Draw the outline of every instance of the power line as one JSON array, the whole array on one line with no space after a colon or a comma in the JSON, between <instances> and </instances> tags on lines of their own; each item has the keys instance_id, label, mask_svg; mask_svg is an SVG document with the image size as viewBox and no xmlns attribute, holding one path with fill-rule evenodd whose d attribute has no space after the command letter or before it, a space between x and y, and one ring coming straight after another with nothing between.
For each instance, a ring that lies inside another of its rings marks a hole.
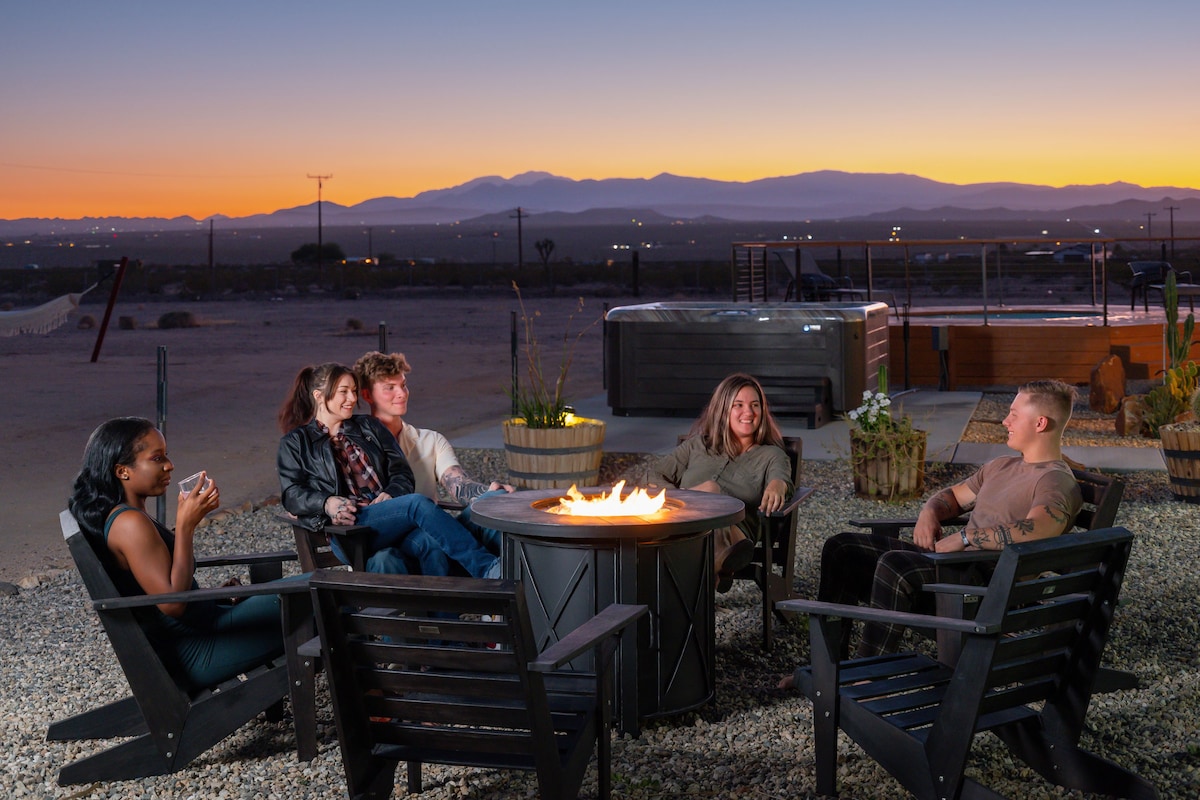
<instances>
[{"instance_id":1,"label":"power line","mask_svg":"<svg viewBox=\"0 0 1200 800\"><path fill-rule=\"evenodd\" d=\"M1180 210L1179 207L1172 206L1164 207L1169 213L1169 231L1171 242L1170 246L1171 260L1173 263L1175 259L1175 251L1174 230L1173 219L1175 210Z\"/></svg>"},{"instance_id":2,"label":"power line","mask_svg":"<svg viewBox=\"0 0 1200 800\"><path fill-rule=\"evenodd\" d=\"M332 174L328 175L316 175L308 174L307 177L318 181L318 200L317 204L318 216L318 245L317 258L319 281L323 276L323 258L322 217L322 194L323 182L333 178Z\"/></svg>"},{"instance_id":3,"label":"power line","mask_svg":"<svg viewBox=\"0 0 1200 800\"><path fill-rule=\"evenodd\" d=\"M528 216L527 214L523 215L523 211L521 207L517 207L515 216L518 226L518 268L523 267L523 247L522 224L523 216ZM510 218L514 218L514 215L510 215Z\"/></svg>"}]
</instances>

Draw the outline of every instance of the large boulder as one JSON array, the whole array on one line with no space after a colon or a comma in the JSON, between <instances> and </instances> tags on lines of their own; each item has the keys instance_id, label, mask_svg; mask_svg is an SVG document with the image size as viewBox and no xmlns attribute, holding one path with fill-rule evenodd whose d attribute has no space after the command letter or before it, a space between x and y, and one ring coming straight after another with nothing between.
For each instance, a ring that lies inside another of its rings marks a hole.
<instances>
[{"instance_id":1,"label":"large boulder","mask_svg":"<svg viewBox=\"0 0 1200 800\"><path fill-rule=\"evenodd\" d=\"M1090 374L1090 383L1089 406L1091 410L1107 414L1116 412L1125 397L1125 370L1121 359L1114 355L1110 355L1095 365Z\"/></svg>"},{"instance_id":2,"label":"large boulder","mask_svg":"<svg viewBox=\"0 0 1200 800\"><path fill-rule=\"evenodd\" d=\"M1121 436L1147 436L1148 426L1145 421L1147 409L1143 395L1134 395L1124 398L1121 402L1115 418L1115 429L1117 434Z\"/></svg>"}]
</instances>

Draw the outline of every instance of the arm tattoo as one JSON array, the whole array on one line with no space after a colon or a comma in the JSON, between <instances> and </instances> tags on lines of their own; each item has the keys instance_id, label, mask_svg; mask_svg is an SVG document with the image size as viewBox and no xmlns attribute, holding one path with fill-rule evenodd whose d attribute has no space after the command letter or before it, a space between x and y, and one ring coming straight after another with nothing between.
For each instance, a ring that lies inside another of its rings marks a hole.
<instances>
[{"instance_id":1,"label":"arm tattoo","mask_svg":"<svg viewBox=\"0 0 1200 800\"><path fill-rule=\"evenodd\" d=\"M467 504L487 491L488 487L469 478L461 467L456 465L447 469L441 478L441 482L449 495L455 501Z\"/></svg>"},{"instance_id":2,"label":"arm tattoo","mask_svg":"<svg viewBox=\"0 0 1200 800\"><path fill-rule=\"evenodd\" d=\"M1062 532L1068 530L1072 521L1072 517L1060 508L1056 508L1046 505L1044 507L1047 514L1052 520L1062 526Z\"/></svg>"},{"instance_id":3,"label":"arm tattoo","mask_svg":"<svg viewBox=\"0 0 1200 800\"><path fill-rule=\"evenodd\" d=\"M952 490L948 489L944 489L931 497L926 503L934 512L936 517L939 521L953 518L962 512L961 508Z\"/></svg>"},{"instance_id":4,"label":"arm tattoo","mask_svg":"<svg viewBox=\"0 0 1200 800\"><path fill-rule=\"evenodd\" d=\"M988 549L988 543L995 543L997 549L1002 549L1012 544L1016 541L1023 540L1032 534L1034 530L1033 520L1027 518L1009 524L1001 523L990 529L978 529L969 533L968 537L974 545L982 549Z\"/></svg>"}]
</instances>

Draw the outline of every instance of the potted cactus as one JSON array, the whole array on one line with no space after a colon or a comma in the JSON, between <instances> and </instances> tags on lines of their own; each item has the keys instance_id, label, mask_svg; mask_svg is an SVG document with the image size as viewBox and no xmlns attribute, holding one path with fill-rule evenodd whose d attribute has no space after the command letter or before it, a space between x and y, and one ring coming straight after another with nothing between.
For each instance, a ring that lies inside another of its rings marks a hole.
<instances>
[{"instance_id":1,"label":"potted cactus","mask_svg":"<svg viewBox=\"0 0 1200 800\"><path fill-rule=\"evenodd\" d=\"M1152 433L1159 436L1173 494L1179 499L1200 504L1200 370L1190 355L1195 322L1193 314L1189 313L1181 327L1178 321L1178 294L1174 273L1168 275L1164 288L1164 305L1166 309L1166 347L1169 365L1164 374L1164 382L1146 394L1146 420Z\"/></svg>"}]
</instances>

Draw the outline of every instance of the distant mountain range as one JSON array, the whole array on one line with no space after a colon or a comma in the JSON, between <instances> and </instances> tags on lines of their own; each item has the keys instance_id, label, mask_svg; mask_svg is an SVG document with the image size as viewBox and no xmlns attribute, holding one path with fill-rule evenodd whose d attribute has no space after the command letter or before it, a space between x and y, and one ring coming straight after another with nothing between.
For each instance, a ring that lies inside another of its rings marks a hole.
<instances>
[{"instance_id":1,"label":"distant mountain range","mask_svg":"<svg viewBox=\"0 0 1200 800\"><path fill-rule=\"evenodd\" d=\"M325 201L321 209L324 225L418 225L473 220L494 215L506 218L519 207L529 215L544 215L541 224L551 223L550 215L566 224L597 224L642 213L668 218L770 221L888 219L898 222L935 219L1000 220L1063 215L1097 222L1136 219L1174 205L1176 221L1200 221L1200 190L1180 187L1144 187L1127 183L1057 187L1010 183L949 184L907 174L873 174L822 171L744 182L721 181L664 174L648 179L573 180L542 172L528 172L509 179L493 176L478 178L451 188L427 191L410 198L378 197L350 206ZM85 232L100 227L129 231L182 230L208 223L185 216L173 218L0 219L0 236ZM312 226L317 203L239 218L214 216L220 226L249 229Z\"/></svg>"}]
</instances>

